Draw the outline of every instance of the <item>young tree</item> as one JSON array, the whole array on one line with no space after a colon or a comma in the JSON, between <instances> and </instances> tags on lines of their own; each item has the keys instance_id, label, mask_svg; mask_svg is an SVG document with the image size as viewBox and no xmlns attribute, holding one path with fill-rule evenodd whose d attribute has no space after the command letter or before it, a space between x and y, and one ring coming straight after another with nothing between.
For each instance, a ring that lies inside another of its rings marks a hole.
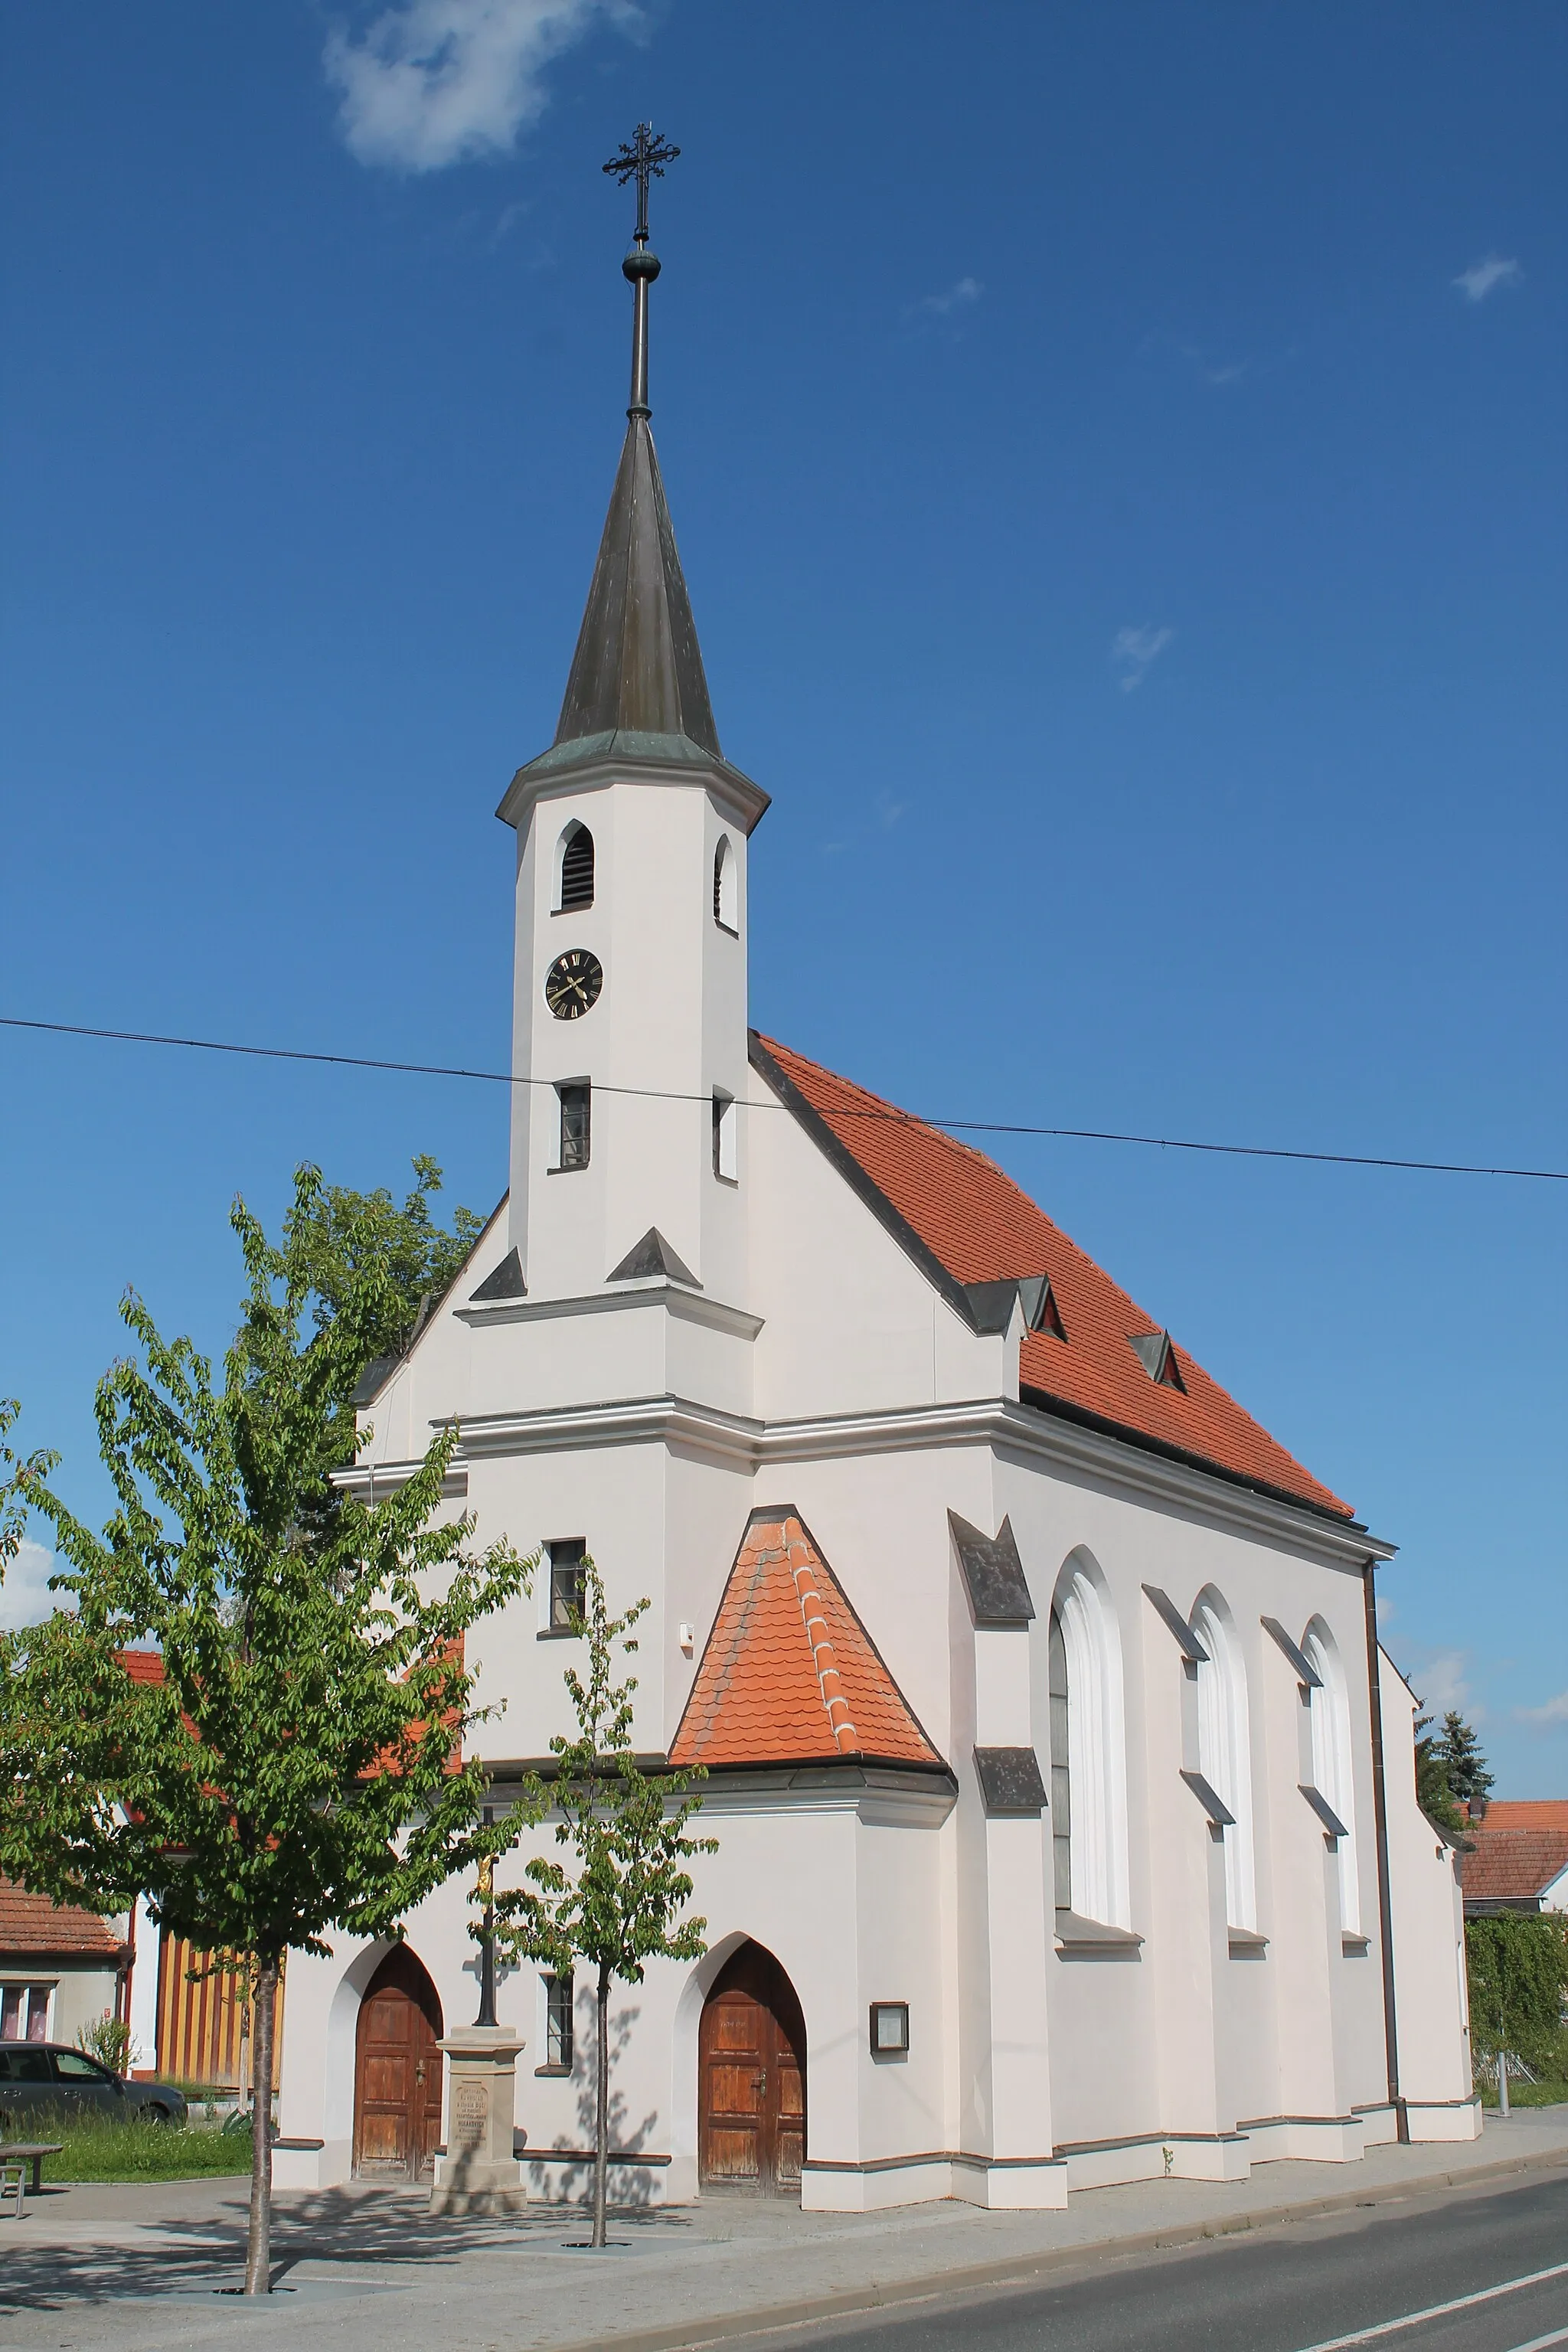
<instances>
[{"instance_id":1,"label":"young tree","mask_svg":"<svg viewBox=\"0 0 1568 2352\"><path fill-rule=\"evenodd\" d=\"M1415 1757L1417 1802L1421 1810L1456 1849L1464 1847L1466 1825L1449 1787L1447 1768L1441 1753L1438 1737L1431 1728L1432 1718L1422 1714L1415 1721Z\"/></svg>"},{"instance_id":2,"label":"young tree","mask_svg":"<svg viewBox=\"0 0 1568 2352\"><path fill-rule=\"evenodd\" d=\"M324 1315L310 1246L322 1200L316 1171L300 1169L282 1246L274 1248L241 1202L233 1211L250 1286L220 1382L188 1339L165 1342L134 1296L121 1309L142 1359L115 1364L99 1386L96 1418L118 1505L100 1538L78 1521L32 1464L11 1486L52 1522L75 1609L0 1641L0 1869L56 1899L115 1911L144 1893L163 1926L205 1950L244 1953L252 1980L255 2134L246 2293L268 2292L271 2158L268 2128L276 1993L284 1953L325 1951L324 1934L391 1935L409 1908L479 1853L480 1767L460 1761L465 1734L478 1719L463 1642L477 1622L527 1587L531 1568L503 1542L470 1555L471 1519L438 1517L458 1429L442 1431L410 1479L371 1506L350 1495L321 1510L329 1431L351 1451L347 1398L394 1309L395 1285L364 1221L346 1220L342 1287ZM161 1680L133 1682L124 1653L149 1641L161 1655Z\"/></svg>"},{"instance_id":3,"label":"young tree","mask_svg":"<svg viewBox=\"0 0 1568 2352\"><path fill-rule=\"evenodd\" d=\"M649 1605L645 1598L616 1620L607 1616L601 1580L591 1559L584 1561L581 1628L589 1646L586 1680L569 1668L564 1678L578 1726L574 1738L552 1737L550 1745L557 1762L551 1783L532 1775L517 1813L499 1827L509 1840L556 1810L555 1842L573 1851L574 1868L541 1857L525 1864L523 1888L495 1894L495 1932L501 1948L567 1975L579 1958L595 1969L596 2010L596 2119L592 2244L605 2245L609 2108L609 2001L612 1981L638 1983L649 1958L695 1958L705 1950L706 1920L679 1916L694 1891L687 1863L697 1854L717 1852L716 1841L686 1833L702 1799L689 1790L703 1772L644 1776L630 1748L636 1677L615 1682L613 1652L637 1653L631 1629Z\"/></svg>"}]
</instances>

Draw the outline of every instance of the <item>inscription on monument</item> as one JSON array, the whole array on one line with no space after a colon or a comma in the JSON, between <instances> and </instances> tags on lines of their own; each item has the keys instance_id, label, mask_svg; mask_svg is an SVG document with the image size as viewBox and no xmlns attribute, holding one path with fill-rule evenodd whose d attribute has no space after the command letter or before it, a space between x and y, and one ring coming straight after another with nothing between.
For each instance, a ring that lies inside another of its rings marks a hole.
<instances>
[{"instance_id":1,"label":"inscription on monument","mask_svg":"<svg viewBox=\"0 0 1568 2352\"><path fill-rule=\"evenodd\" d=\"M454 2154L477 2152L485 2145L489 2117L489 2088L483 2082L468 2079L457 2082L453 2087L451 2118L451 2147Z\"/></svg>"}]
</instances>

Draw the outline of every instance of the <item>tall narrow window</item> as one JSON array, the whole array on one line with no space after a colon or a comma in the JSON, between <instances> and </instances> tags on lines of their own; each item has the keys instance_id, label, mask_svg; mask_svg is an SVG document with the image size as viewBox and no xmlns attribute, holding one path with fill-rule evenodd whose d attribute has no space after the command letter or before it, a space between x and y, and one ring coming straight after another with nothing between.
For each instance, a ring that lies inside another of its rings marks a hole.
<instances>
[{"instance_id":1,"label":"tall narrow window","mask_svg":"<svg viewBox=\"0 0 1568 2352\"><path fill-rule=\"evenodd\" d=\"M563 1083L557 1089L560 1106L560 1144L558 1168L563 1171L585 1169L589 1165L591 1148L591 1084L585 1080Z\"/></svg>"},{"instance_id":2,"label":"tall narrow window","mask_svg":"<svg viewBox=\"0 0 1568 2352\"><path fill-rule=\"evenodd\" d=\"M550 1623L552 1631L573 1631L581 1620L584 1593L585 1543L582 1538L552 1541L547 1546L550 1577Z\"/></svg>"},{"instance_id":3,"label":"tall narrow window","mask_svg":"<svg viewBox=\"0 0 1568 2352\"><path fill-rule=\"evenodd\" d=\"M712 1097L712 1164L714 1175L726 1181L738 1181L738 1162L735 1103L732 1097L716 1089Z\"/></svg>"},{"instance_id":4,"label":"tall narrow window","mask_svg":"<svg viewBox=\"0 0 1568 2352\"><path fill-rule=\"evenodd\" d=\"M1249 1933L1257 1931L1257 1912L1252 1818L1250 1734L1245 1663L1228 1612L1216 1595L1202 1597L1194 1615L1193 1628L1208 1658L1198 1669L1199 1768L1234 1819L1223 1832L1227 1927Z\"/></svg>"},{"instance_id":5,"label":"tall narrow window","mask_svg":"<svg viewBox=\"0 0 1568 2352\"><path fill-rule=\"evenodd\" d=\"M713 912L715 923L738 936L738 920L734 854L728 836L722 836L715 851L713 872Z\"/></svg>"},{"instance_id":6,"label":"tall narrow window","mask_svg":"<svg viewBox=\"0 0 1568 2352\"><path fill-rule=\"evenodd\" d=\"M1125 1731L1121 1648L1114 1608L1100 1567L1081 1547L1069 1555L1058 1575L1049 1618L1047 1651L1052 1777L1053 1859L1056 1905L1107 1927L1131 1927L1127 1849Z\"/></svg>"},{"instance_id":7,"label":"tall narrow window","mask_svg":"<svg viewBox=\"0 0 1568 2352\"><path fill-rule=\"evenodd\" d=\"M1071 1793L1068 1672L1066 1647L1059 1612L1053 1606L1048 1622L1048 1677L1051 1771L1049 1799L1053 1841L1054 1901L1057 1909L1073 1909Z\"/></svg>"},{"instance_id":8,"label":"tall narrow window","mask_svg":"<svg viewBox=\"0 0 1568 2352\"><path fill-rule=\"evenodd\" d=\"M574 1979L570 1973L546 1975L543 1980L546 2004L545 2063L552 2070L570 2071L574 2063Z\"/></svg>"},{"instance_id":9,"label":"tall narrow window","mask_svg":"<svg viewBox=\"0 0 1568 2352\"><path fill-rule=\"evenodd\" d=\"M1348 1832L1335 1843L1342 1934L1356 1937L1363 1932L1354 1822L1355 1813L1349 1695L1342 1658L1326 1625L1316 1620L1307 1632L1303 1645L1308 1660L1321 1677L1321 1686L1310 1693L1310 1725L1314 1785Z\"/></svg>"},{"instance_id":10,"label":"tall narrow window","mask_svg":"<svg viewBox=\"0 0 1568 2352\"><path fill-rule=\"evenodd\" d=\"M556 910L563 913L592 908L595 897L595 843L591 832L582 824L573 824L563 834L560 844Z\"/></svg>"}]
</instances>

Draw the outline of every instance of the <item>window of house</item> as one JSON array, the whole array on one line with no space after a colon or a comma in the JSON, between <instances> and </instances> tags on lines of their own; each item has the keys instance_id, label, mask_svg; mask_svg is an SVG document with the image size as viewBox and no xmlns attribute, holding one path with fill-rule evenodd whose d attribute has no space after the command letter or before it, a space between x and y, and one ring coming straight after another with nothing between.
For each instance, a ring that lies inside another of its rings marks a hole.
<instances>
[{"instance_id":1,"label":"window of house","mask_svg":"<svg viewBox=\"0 0 1568 2352\"><path fill-rule=\"evenodd\" d=\"M595 843L591 832L582 824L574 824L564 831L560 844L556 912L571 912L591 908L595 898Z\"/></svg>"},{"instance_id":2,"label":"window of house","mask_svg":"<svg viewBox=\"0 0 1568 2352\"><path fill-rule=\"evenodd\" d=\"M738 936L738 913L736 904L736 877L734 855L728 836L721 838L715 852L713 873L713 911L715 923Z\"/></svg>"},{"instance_id":3,"label":"window of house","mask_svg":"<svg viewBox=\"0 0 1568 2352\"><path fill-rule=\"evenodd\" d=\"M1342 1935L1357 1937L1363 1933L1354 1822L1355 1814L1349 1694L1342 1659L1330 1632L1320 1621L1309 1628L1303 1644L1305 1654L1321 1679L1321 1686L1311 1691L1310 1702L1313 1784L1348 1832L1335 1843Z\"/></svg>"},{"instance_id":4,"label":"window of house","mask_svg":"<svg viewBox=\"0 0 1568 2352\"><path fill-rule=\"evenodd\" d=\"M1199 1769L1234 1819L1223 1832L1227 1927L1247 1933L1257 1932L1257 1914L1252 1814L1250 1730L1245 1663L1234 1626L1223 1603L1215 1596L1201 1599L1193 1617L1193 1629L1208 1657L1197 1669Z\"/></svg>"},{"instance_id":5,"label":"window of house","mask_svg":"<svg viewBox=\"0 0 1568 2352\"><path fill-rule=\"evenodd\" d=\"M719 1090L715 1090L712 1098L712 1164L714 1175L726 1181L738 1181L738 1162L736 1108L733 1098Z\"/></svg>"},{"instance_id":6,"label":"window of house","mask_svg":"<svg viewBox=\"0 0 1568 2352\"><path fill-rule=\"evenodd\" d=\"M584 1597L584 1576L585 1541L581 1538L552 1541L547 1548L550 1565L550 1626L555 1630L574 1630L582 1617Z\"/></svg>"},{"instance_id":7,"label":"window of house","mask_svg":"<svg viewBox=\"0 0 1568 2352\"><path fill-rule=\"evenodd\" d=\"M52 1984L8 1984L0 1990L0 2041L41 2042L47 2039L48 2013Z\"/></svg>"},{"instance_id":8,"label":"window of house","mask_svg":"<svg viewBox=\"0 0 1568 2352\"><path fill-rule=\"evenodd\" d=\"M572 2069L574 2058L574 1977L567 1973L547 1975L543 1980L545 1991L545 2063L552 2068Z\"/></svg>"},{"instance_id":9,"label":"window of house","mask_svg":"<svg viewBox=\"0 0 1568 2352\"><path fill-rule=\"evenodd\" d=\"M591 1148L591 1085L587 1080L566 1082L557 1087L560 1108L560 1133L558 1168L562 1171L583 1170L589 1165Z\"/></svg>"},{"instance_id":10,"label":"window of house","mask_svg":"<svg viewBox=\"0 0 1568 2352\"><path fill-rule=\"evenodd\" d=\"M1048 1639L1050 1755L1051 1763L1049 1801L1052 1826L1055 1906L1059 1909L1073 1908L1073 1884L1071 1853L1071 1794L1068 1674L1066 1647L1059 1612L1053 1607L1049 1618Z\"/></svg>"}]
</instances>

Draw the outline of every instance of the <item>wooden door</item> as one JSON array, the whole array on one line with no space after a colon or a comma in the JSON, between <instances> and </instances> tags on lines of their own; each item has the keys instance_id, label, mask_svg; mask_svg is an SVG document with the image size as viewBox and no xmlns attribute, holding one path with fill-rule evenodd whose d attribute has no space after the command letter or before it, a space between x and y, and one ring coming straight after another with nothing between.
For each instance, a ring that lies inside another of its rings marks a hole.
<instances>
[{"instance_id":1,"label":"wooden door","mask_svg":"<svg viewBox=\"0 0 1568 2352\"><path fill-rule=\"evenodd\" d=\"M440 2134L442 2101L441 2010L431 1979L415 1956L400 1944L383 1961L363 1995L357 2021L353 2168L358 2177L416 2179L432 2172Z\"/></svg>"},{"instance_id":2,"label":"wooden door","mask_svg":"<svg viewBox=\"0 0 1568 2352\"><path fill-rule=\"evenodd\" d=\"M733 1955L715 1981L704 2006L700 2032L700 2179L704 2187L744 2189L762 2194L797 2194L805 2148L805 2041L801 2007L786 1975L770 1952L749 1943Z\"/></svg>"}]
</instances>

